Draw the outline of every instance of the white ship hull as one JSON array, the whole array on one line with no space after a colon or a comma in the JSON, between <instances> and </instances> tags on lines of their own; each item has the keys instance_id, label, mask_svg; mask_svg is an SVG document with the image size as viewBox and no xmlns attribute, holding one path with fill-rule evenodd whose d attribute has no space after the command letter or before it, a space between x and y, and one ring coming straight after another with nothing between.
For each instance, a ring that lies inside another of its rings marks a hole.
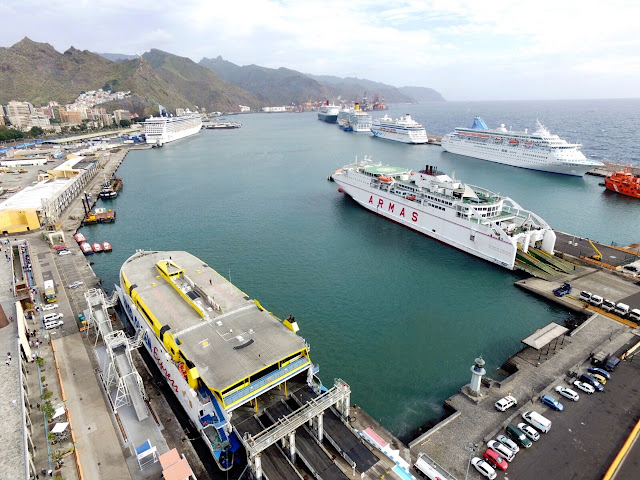
<instances>
[{"instance_id":1,"label":"white ship hull","mask_svg":"<svg viewBox=\"0 0 640 480\"><path fill-rule=\"evenodd\" d=\"M147 144L160 145L178 140L198 133L202 127L202 122L199 114L190 114L192 115L177 117L157 117L148 119L145 123L145 135Z\"/></svg>"},{"instance_id":2,"label":"white ship hull","mask_svg":"<svg viewBox=\"0 0 640 480\"><path fill-rule=\"evenodd\" d=\"M428 137L425 129L419 130L414 130L400 129L396 127L380 126L374 124L371 129L371 131L375 137L398 142L412 144L421 144L428 143Z\"/></svg>"},{"instance_id":3,"label":"white ship hull","mask_svg":"<svg viewBox=\"0 0 640 480\"><path fill-rule=\"evenodd\" d=\"M478 229L473 229L459 221L452 214L452 218L445 218L427 211L425 207L414 202L394 196L385 196L383 192L377 189L370 188L365 184L348 183L337 175L333 178L343 191L363 207L377 214L425 235L470 254L509 269L514 269L517 249L516 243L504 241L491 235L490 230L482 225L474 225Z\"/></svg>"}]
</instances>

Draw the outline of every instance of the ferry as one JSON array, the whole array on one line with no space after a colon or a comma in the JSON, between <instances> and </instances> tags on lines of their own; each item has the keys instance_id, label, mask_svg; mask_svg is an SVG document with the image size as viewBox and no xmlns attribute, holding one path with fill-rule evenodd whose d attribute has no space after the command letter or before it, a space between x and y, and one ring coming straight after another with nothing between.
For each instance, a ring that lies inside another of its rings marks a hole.
<instances>
[{"instance_id":1,"label":"ferry","mask_svg":"<svg viewBox=\"0 0 640 480\"><path fill-rule=\"evenodd\" d=\"M623 195L635 198L640 198L640 177L635 175L631 171L631 167L627 166L624 170L614 172L607 176L604 183L606 189Z\"/></svg>"},{"instance_id":2,"label":"ferry","mask_svg":"<svg viewBox=\"0 0 640 480\"><path fill-rule=\"evenodd\" d=\"M317 114L318 120L323 121L329 123L337 123L339 111L340 111L340 106L338 106L331 104L327 101L324 105L320 106Z\"/></svg>"},{"instance_id":3,"label":"ferry","mask_svg":"<svg viewBox=\"0 0 640 480\"><path fill-rule=\"evenodd\" d=\"M427 166L425 170L417 171L397 166L383 165L365 157L364 161L348 165L330 175L339 187L339 191L345 193L366 209L377 214L458 249L511 270L516 268L517 254L526 255L532 249L545 251L545 255L553 255L556 238L555 232L543 219L533 212L526 210L510 198L473 185L468 185L439 171L434 167Z\"/></svg>"},{"instance_id":4,"label":"ferry","mask_svg":"<svg viewBox=\"0 0 640 480\"><path fill-rule=\"evenodd\" d=\"M442 140L442 146L445 151L456 154L474 158L517 167L553 173L583 177L586 172L598 167L602 167L604 163L593 160L588 160L580 150L581 144L572 144L551 133L538 121L536 131L532 133L507 130L503 124L497 129L489 129L485 122L479 117L475 117L472 126L468 128L456 128L454 132L444 136Z\"/></svg>"},{"instance_id":5,"label":"ferry","mask_svg":"<svg viewBox=\"0 0 640 480\"><path fill-rule=\"evenodd\" d=\"M147 144L160 146L173 141L178 140L197 133L202 129L202 122L200 114L196 112L191 112L187 109L182 115L176 116L165 116L166 112L161 106L161 115L158 117L151 117L146 120L144 124L144 132Z\"/></svg>"},{"instance_id":6,"label":"ferry","mask_svg":"<svg viewBox=\"0 0 640 480\"><path fill-rule=\"evenodd\" d=\"M371 131L375 137L404 143L415 144L421 144L428 143L428 137L425 128L419 123L412 119L410 113L404 116L394 120L394 119L385 114L386 116L373 120Z\"/></svg>"}]
</instances>

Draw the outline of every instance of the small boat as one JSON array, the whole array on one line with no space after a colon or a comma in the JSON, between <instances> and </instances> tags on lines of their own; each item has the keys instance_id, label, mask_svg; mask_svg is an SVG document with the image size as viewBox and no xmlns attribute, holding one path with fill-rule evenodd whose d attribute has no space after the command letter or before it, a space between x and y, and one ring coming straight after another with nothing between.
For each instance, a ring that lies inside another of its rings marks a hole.
<instances>
[{"instance_id":1,"label":"small boat","mask_svg":"<svg viewBox=\"0 0 640 480\"><path fill-rule=\"evenodd\" d=\"M103 241L102 244L102 249L104 252L108 252L112 251L112 247L110 243L106 241Z\"/></svg>"},{"instance_id":2,"label":"small boat","mask_svg":"<svg viewBox=\"0 0 640 480\"><path fill-rule=\"evenodd\" d=\"M381 182L390 183L393 181L392 177L385 176L381 176L379 177L378 177Z\"/></svg>"},{"instance_id":3,"label":"small boat","mask_svg":"<svg viewBox=\"0 0 640 480\"><path fill-rule=\"evenodd\" d=\"M74 240L78 243L86 242L86 240L85 236L81 233L76 233L74 236Z\"/></svg>"},{"instance_id":4,"label":"small boat","mask_svg":"<svg viewBox=\"0 0 640 480\"><path fill-rule=\"evenodd\" d=\"M102 245L98 242L93 242L95 243L91 244L91 247L94 253L98 253L102 252Z\"/></svg>"},{"instance_id":5,"label":"small boat","mask_svg":"<svg viewBox=\"0 0 640 480\"><path fill-rule=\"evenodd\" d=\"M88 242L83 242L79 244L82 251L85 256L88 255L94 254L94 252L91 246Z\"/></svg>"}]
</instances>

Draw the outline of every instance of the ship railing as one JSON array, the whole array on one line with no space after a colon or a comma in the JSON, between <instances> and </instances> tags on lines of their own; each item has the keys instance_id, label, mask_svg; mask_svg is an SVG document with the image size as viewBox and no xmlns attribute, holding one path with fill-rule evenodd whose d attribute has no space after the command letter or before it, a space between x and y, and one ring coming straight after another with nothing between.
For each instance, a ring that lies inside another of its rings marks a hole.
<instances>
[{"instance_id":1,"label":"ship railing","mask_svg":"<svg viewBox=\"0 0 640 480\"><path fill-rule=\"evenodd\" d=\"M252 458L267 448L288 435L295 430L337 403L348 398L350 394L350 388L348 384L340 379L336 379L334 386L321 395L312 399L303 406L294 412L280 419L271 426L254 436L247 433L243 439L249 457Z\"/></svg>"}]
</instances>

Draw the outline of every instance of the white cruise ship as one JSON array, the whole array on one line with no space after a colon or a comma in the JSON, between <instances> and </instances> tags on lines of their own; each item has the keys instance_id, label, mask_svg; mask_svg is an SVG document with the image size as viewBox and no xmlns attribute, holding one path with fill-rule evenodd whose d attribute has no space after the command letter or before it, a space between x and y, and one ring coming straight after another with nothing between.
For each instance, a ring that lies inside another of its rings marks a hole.
<instances>
[{"instance_id":1,"label":"white cruise ship","mask_svg":"<svg viewBox=\"0 0 640 480\"><path fill-rule=\"evenodd\" d=\"M470 157L522 168L575 176L583 176L587 171L603 166L603 162L588 160L580 150L581 144L571 144L551 133L538 121L535 133L508 131L503 124L497 129L489 129L483 120L479 117L475 117L471 128L456 128L454 132L442 137L442 146L445 151Z\"/></svg>"},{"instance_id":2,"label":"white cruise ship","mask_svg":"<svg viewBox=\"0 0 640 480\"><path fill-rule=\"evenodd\" d=\"M340 110L338 117L338 125L342 130L350 132L363 133L361 132L371 133L372 119L371 115L360 109L359 103L355 103L353 108Z\"/></svg>"},{"instance_id":3,"label":"white cruise ship","mask_svg":"<svg viewBox=\"0 0 640 480\"><path fill-rule=\"evenodd\" d=\"M178 116L168 116L150 117L144 122L146 143L156 145L162 145L197 133L201 130L202 124L200 113L187 111L183 114Z\"/></svg>"},{"instance_id":4,"label":"white cruise ship","mask_svg":"<svg viewBox=\"0 0 640 480\"><path fill-rule=\"evenodd\" d=\"M336 123L338 119L338 114L340 110L340 106L335 105L331 104L331 106L327 101L325 104L319 107L317 115L319 121L320 120L329 123Z\"/></svg>"},{"instance_id":5,"label":"white cruise ship","mask_svg":"<svg viewBox=\"0 0 640 480\"><path fill-rule=\"evenodd\" d=\"M375 137L404 143L419 144L428 143L428 137L425 129L422 125L411 118L410 114L406 114L405 116L398 119L394 119L385 114L386 116L373 120L371 131Z\"/></svg>"},{"instance_id":6,"label":"white cruise ship","mask_svg":"<svg viewBox=\"0 0 640 480\"><path fill-rule=\"evenodd\" d=\"M375 164L365 157L365 161L348 165L333 173L331 177L339 186L339 191L348 195L365 208L386 218L468 253L509 269L515 269L517 253L545 251L544 255L553 255L556 238L556 234L544 220L534 213L526 210L510 198L479 187L465 184L438 171L434 166L418 172L401 167Z\"/></svg>"}]
</instances>

